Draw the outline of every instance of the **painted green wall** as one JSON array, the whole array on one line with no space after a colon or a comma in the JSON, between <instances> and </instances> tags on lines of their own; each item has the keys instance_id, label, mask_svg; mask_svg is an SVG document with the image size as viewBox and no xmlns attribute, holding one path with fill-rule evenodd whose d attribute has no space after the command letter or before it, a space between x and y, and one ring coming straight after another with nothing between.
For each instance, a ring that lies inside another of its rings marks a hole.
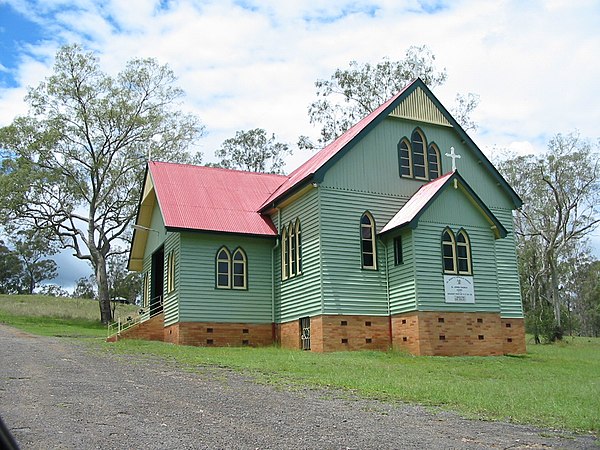
<instances>
[{"instance_id":1,"label":"painted green wall","mask_svg":"<svg viewBox=\"0 0 600 450\"><path fill-rule=\"evenodd\" d=\"M178 293L180 301L179 318L180 322L202 322L206 321L229 322L272 323L272 267L271 250L275 243L275 239L237 236L225 234L193 233L181 233L180 242L180 259ZM248 290L217 289L215 279L215 260L217 252L224 244L232 253L239 246L246 252L248 268Z\"/></svg>"},{"instance_id":2,"label":"painted green wall","mask_svg":"<svg viewBox=\"0 0 600 450\"><path fill-rule=\"evenodd\" d=\"M517 260L512 211L510 210L496 208L492 211L496 216L505 226L509 232L507 236L503 239L499 239L495 241L495 252L497 261L498 277L498 282L500 298L501 313L502 317L513 318L519 318L523 317L523 311Z\"/></svg>"},{"instance_id":3,"label":"painted green wall","mask_svg":"<svg viewBox=\"0 0 600 450\"><path fill-rule=\"evenodd\" d=\"M457 154L461 155L461 159L457 160L457 167L460 174L475 191L488 207L512 208L512 202L472 151L460 139L457 133L452 128L396 118L386 118L349 151L326 172L322 185L343 190L358 190L363 192L378 193L401 196L407 199L425 182L423 181L400 177L397 148L397 144L403 136L409 138L417 125L424 133L428 143L435 142L440 149L441 163L441 174L451 171L451 160L445 155L453 145Z\"/></svg>"},{"instance_id":4,"label":"painted green wall","mask_svg":"<svg viewBox=\"0 0 600 450\"><path fill-rule=\"evenodd\" d=\"M494 236L489 224L482 214L465 196L461 191L448 186L421 216L417 227L413 232L415 244L415 263L417 294L417 306L419 311L453 311L464 312L475 311L500 312L498 293L498 283ZM463 227L470 238L475 296L475 304L446 304L444 298L444 287L441 251L441 235L447 225L456 233Z\"/></svg>"},{"instance_id":5,"label":"painted green wall","mask_svg":"<svg viewBox=\"0 0 600 450\"><path fill-rule=\"evenodd\" d=\"M390 314L398 314L416 310L416 292L415 277L414 252L414 245L413 234L410 229L405 229L400 232L393 232L386 236L386 242L388 261L388 276L390 307ZM402 243L403 263L395 266L394 239L400 236Z\"/></svg>"},{"instance_id":6,"label":"painted green wall","mask_svg":"<svg viewBox=\"0 0 600 450\"><path fill-rule=\"evenodd\" d=\"M300 199L281 209L279 213L272 216L272 220L278 228L280 237L282 227L299 218L301 225L301 240L302 274L286 280L282 280L281 261L281 243L274 252L275 265L276 295L278 300L276 310L276 322L285 322L303 317L321 314L322 308L321 283L321 251L319 198L317 189L312 189Z\"/></svg>"},{"instance_id":7,"label":"painted green wall","mask_svg":"<svg viewBox=\"0 0 600 450\"><path fill-rule=\"evenodd\" d=\"M390 220L404 202L400 197L391 199L387 196L358 191L344 191L321 186L319 190L320 198L322 244L323 314L361 314L388 315L387 282L385 268L385 247L381 239L377 240L377 270L361 269L360 219L365 211L369 211L374 217L377 232Z\"/></svg>"}]
</instances>

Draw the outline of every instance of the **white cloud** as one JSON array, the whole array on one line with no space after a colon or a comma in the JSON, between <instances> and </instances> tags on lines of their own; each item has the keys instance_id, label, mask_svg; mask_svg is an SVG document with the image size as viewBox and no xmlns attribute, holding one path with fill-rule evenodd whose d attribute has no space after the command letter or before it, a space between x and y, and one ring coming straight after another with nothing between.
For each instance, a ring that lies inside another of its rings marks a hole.
<instances>
[{"instance_id":1,"label":"white cloud","mask_svg":"<svg viewBox=\"0 0 600 450\"><path fill-rule=\"evenodd\" d=\"M600 44L600 7L596 0L559 0L524 2L515 0L434 2L382 0L368 1L335 0L306 2L298 0L180 1L113 0L109 2L64 0L40 1L13 0L9 3L53 33L50 40L31 44L22 56L17 72L18 88L0 89L0 126L9 123L13 116L27 111L22 101L26 85L35 85L49 73L52 57L60 43L79 42L100 53L102 67L114 74L132 57L154 57L173 68L186 95L184 108L198 114L210 133L200 144L207 161L223 139L233 136L236 130L261 127L275 133L280 140L293 144L301 133L316 137L317 130L308 123L307 106L313 100L315 79L329 77L337 67L345 67L350 60L376 61L387 55L393 59L402 58L410 44L427 44L436 56L440 67L446 67L449 75L447 83L434 91L443 103L450 107L457 92L480 94L481 102L474 115L481 128L472 137L487 152L502 148L520 154L526 151L542 151L549 136L577 128L583 136L598 138L600 61L596 58ZM290 171L311 155L299 152L287 163ZM421 5L435 12L425 14Z\"/></svg>"}]
</instances>

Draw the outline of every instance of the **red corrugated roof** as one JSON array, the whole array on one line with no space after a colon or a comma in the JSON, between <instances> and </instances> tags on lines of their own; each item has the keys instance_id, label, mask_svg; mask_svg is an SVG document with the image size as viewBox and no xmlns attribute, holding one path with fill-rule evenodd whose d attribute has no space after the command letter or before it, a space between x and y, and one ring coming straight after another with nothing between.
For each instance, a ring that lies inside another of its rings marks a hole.
<instances>
[{"instance_id":1,"label":"red corrugated roof","mask_svg":"<svg viewBox=\"0 0 600 450\"><path fill-rule=\"evenodd\" d=\"M349 143L389 106L413 84L411 83L364 118L358 122L352 127L330 144L322 149L306 162L291 173L286 181L262 204L261 209L265 207L295 187L303 181L311 176L339 152Z\"/></svg>"},{"instance_id":2,"label":"red corrugated roof","mask_svg":"<svg viewBox=\"0 0 600 450\"><path fill-rule=\"evenodd\" d=\"M391 230L408 224L424 209L437 193L442 188L455 172L450 172L420 187L419 189L396 214L383 228L379 233L382 234Z\"/></svg>"},{"instance_id":3,"label":"red corrugated roof","mask_svg":"<svg viewBox=\"0 0 600 450\"><path fill-rule=\"evenodd\" d=\"M269 217L257 212L262 203L286 180L286 176L171 163L159 162L149 162L149 169L166 228L170 228L238 233L257 235L276 235L277 231Z\"/></svg>"}]
</instances>

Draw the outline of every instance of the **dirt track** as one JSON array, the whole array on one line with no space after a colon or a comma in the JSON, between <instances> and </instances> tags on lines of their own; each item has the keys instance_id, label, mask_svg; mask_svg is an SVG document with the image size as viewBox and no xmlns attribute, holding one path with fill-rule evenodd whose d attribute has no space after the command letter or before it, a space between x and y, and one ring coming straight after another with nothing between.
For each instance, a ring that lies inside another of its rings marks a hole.
<instances>
[{"instance_id":1,"label":"dirt track","mask_svg":"<svg viewBox=\"0 0 600 450\"><path fill-rule=\"evenodd\" d=\"M421 407L352 398L336 391L303 389L285 390L254 383L251 379L225 369L207 368L191 373L163 361L110 355L75 340L32 336L0 324L0 414L23 449L167 449L200 448L221 449L359 449L416 448L598 448L598 441L589 436L580 436L503 423L466 420L454 414L432 412Z\"/></svg>"}]
</instances>

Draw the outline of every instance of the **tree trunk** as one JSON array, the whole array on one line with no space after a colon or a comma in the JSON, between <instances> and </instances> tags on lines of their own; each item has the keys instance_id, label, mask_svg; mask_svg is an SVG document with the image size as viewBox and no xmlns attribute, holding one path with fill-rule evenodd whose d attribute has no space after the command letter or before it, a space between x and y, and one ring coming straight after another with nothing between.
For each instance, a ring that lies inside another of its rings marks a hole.
<instances>
[{"instance_id":1,"label":"tree trunk","mask_svg":"<svg viewBox=\"0 0 600 450\"><path fill-rule=\"evenodd\" d=\"M113 318L111 308L107 273L106 266L106 260L102 255L98 254L94 263L96 279L98 290L98 298L102 323L107 324L111 322Z\"/></svg>"}]
</instances>

